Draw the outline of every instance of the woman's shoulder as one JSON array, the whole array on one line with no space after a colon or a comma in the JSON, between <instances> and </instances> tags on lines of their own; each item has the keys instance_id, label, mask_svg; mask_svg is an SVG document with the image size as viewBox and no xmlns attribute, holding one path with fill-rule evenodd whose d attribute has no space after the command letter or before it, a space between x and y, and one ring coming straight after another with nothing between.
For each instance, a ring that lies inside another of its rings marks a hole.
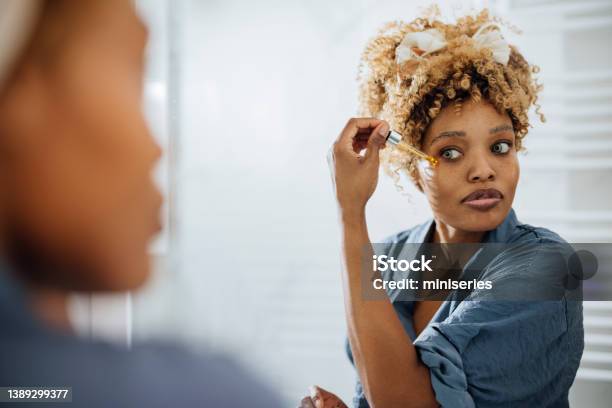
<instances>
[{"instance_id":1,"label":"woman's shoulder","mask_svg":"<svg viewBox=\"0 0 612 408\"><path fill-rule=\"evenodd\" d=\"M568 256L573 252L570 244L562 237L557 233L547 228L519 222L513 223L507 234L505 234L503 240L495 242L490 242L495 250L498 254L490 265L495 265L500 266L504 265L511 266L513 271L520 270L527 270L537 266L542 267L546 265L562 262Z\"/></svg>"},{"instance_id":2,"label":"woman's shoulder","mask_svg":"<svg viewBox=\"0 0 612 408\"><path fill-rule=\"evenodd\" d=\"M512 207L505 218L494 230L488 231L483 242L485 243L506 244L529 243L549 243L566 244L566 241L557 233L547 228L533 225L519 221L515 211Z\"/></svg>"},{"instance_id":3,"label":"woman's shoulder","mask_svg":"<svg viewBox=\"0 0 612 408\"><path fill-rule=\"evenodd\" d=\"M571 245L557 233L548 228L522 223L516 223L504 241L494 243L484 249L491 253L491 259L487 264L480 278L495 282L496 290L491 292L491 296L512 300L526 299L537 300L546 300L559 299L566 295L568 288L566 284L571 257L574 251Z\"/></svg>"},{"instance_id":4,"label":"woman's shoulder","mask_svg":"<svg viewBox=\"0 0 612 408\"><path fill-rule=\"evenodd\" d=\"M564 244L568 242L557 233L547 228L519 222L515 226L507 242L508 243L534 242L537 243Z\"/></svg>"}]
</instances>

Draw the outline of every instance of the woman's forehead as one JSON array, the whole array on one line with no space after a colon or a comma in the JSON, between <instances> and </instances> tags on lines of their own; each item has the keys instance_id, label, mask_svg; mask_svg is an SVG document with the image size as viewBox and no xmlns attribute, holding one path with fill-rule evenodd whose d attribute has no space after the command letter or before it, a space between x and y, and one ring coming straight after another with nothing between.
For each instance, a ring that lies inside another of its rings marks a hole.
<instances>
[{"instance_id":1,"label":"woman's forehead","mask_svg":"<svg viewBox=\"0 0 612 408\"><path fill-rule=\"evenodd\" d=\"M482 135L482 133L493 134L513 130L512 126L512 122L508 114L499 113L490 103L482 102L470 102L464 103L458 111L456 106L450 105L444 108L437 117L433 119L426 133L425 138L428 143L435 141L435 139L453 137L468 137L478 135Z\"/></svg>"}]
</instances>

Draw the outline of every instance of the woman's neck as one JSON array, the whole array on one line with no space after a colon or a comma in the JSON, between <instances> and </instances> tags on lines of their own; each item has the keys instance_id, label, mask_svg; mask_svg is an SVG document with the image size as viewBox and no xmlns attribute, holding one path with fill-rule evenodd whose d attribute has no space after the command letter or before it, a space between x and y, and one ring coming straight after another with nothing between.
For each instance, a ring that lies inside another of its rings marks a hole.
<instances>
[{"instance_id":1,"label":"woman's neck","mask_svg":"<svg viewBox=\"0 0 612 408\"><path fill-rule=\"evenodd\" d=\"M29 294L29 304L36 316L46 324L61 331L68 332L73 332L73 328L69 317L68 308L68 302L69 296L67 292L62 290L37 286L29 285L27 289Z\"/></svg>"},{"instance_id":2,"label":"woman's neck","mask_svg":"<svg viewBox=\"0 0 612 408\"><path fill-rule=\"evenodd\" d=\"M19 281L25 291L25 302L35 316L45 324L58 330L66 332L73 333L74 329L70 320L68 308L69 296L69 291L59 289L36 283L24 277L27 274L21 274L17 272L17 268L8 263L2 264L2 262L9 257L6 254L6 249L4 236L0 232L0 267L4 267L11 278ZM4 214L0 207L0 220L4 219Z\"/></svg>"},{"instance_id":3,"label":"woman's neck","mask_svg":"<svg viewBox=\"0 0 612 408\"><path fill-rule=\"evenodd\" d=\"M485 232L475 232L459 230L436 220L435 223L435 228L432 240L433 243L476 243L481 242Z\"/></svg>"}]
</instances>

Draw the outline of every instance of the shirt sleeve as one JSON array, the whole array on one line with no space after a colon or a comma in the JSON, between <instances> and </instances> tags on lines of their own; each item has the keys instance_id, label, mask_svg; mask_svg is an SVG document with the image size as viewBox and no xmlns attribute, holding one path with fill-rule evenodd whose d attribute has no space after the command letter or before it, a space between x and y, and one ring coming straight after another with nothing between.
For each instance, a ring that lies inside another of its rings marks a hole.
<instances>
[{"instance_id":1,"label":"shirt sleeve","mask_svg":"<svg viewBox=\"0 0 612 408\"><path fill-rule=\"evenodd\" d=\"M540 256L537 250L533 250L528 254L522 252L521 257L505 256L493 262L491 268L487 268L484 275L493 282L493 289L474 292L458 305L454 311L443 321L431 323L418 336L414 343L421 360L430 370L431 382L437 399L442 407L472 407L484 405L525 406L525 402L542 397L537 406L550 406L553 401L570 386L574 378L565 378L564 367L567 363L568 343L564 338L567 331L566 302L562 296L557 300L507 300L508 293L519 293L527 283L523 278L527 274L534 275L534 270L550 276L550 269L558 267L558 259ZM536 284L551 285L550 281L546 279L535 279ZM497 300L495 293L498 289L505 300Z\"/></svg>"}]
</instances>

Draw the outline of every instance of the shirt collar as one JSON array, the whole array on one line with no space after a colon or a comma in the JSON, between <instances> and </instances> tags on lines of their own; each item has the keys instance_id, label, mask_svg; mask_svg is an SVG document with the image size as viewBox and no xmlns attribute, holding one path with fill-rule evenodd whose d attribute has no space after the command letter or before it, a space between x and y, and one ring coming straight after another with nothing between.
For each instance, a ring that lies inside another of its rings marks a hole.
<instances>
[{"instance_id":1,"label":"shirt collar","mask_svg":"<svg viewBox=\"0 0 612 408\"><path fill-rule=\"evenodd\" d=\"M484 243L504 243L509 241L517 225L520 224L512 207L504 220L494 229L486 232L481 242ZM431 242L435 228L435 222L433 217L424 223L417 226L414 232L414 242L421 243Z\"/></svg>"},{"instance_id":2,"label":"shirt collar","mask_svg":"<svg viewBox=\"0 0 612 408\"><path fill-rule=\"evenodd\" d=\"M494 229L486 232L481 242L486 243L505 243L509 242L517 226L520 224L516 216L515 211L511 208L509 212L505 218L503 222Z\"/></svg>"}]
</instances>

